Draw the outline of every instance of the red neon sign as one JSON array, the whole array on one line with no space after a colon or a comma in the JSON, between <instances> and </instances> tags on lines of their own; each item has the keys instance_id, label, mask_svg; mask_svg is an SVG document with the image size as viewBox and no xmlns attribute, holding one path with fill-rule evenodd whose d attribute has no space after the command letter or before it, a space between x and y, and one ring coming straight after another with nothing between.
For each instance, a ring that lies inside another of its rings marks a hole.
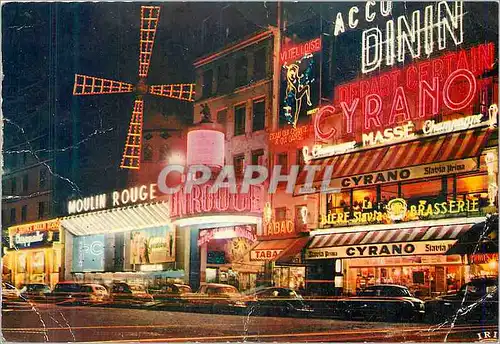
<instances>
[{"instance_id":1,"label":"red neon sign","mask_svg":"<svg viewBox=\"0 0 500 344\"><path fill-rule=\"evenodd\" d=\"M457 52L452 52L440 57L411 65L403 69L393 70L372 78L362 79L337 87L335 103L339 104L338 108L330 106L320 109L315 118L314 125L316 137L321 140L329 140L335 137L336 133L333 126L341 129L341 133L345 135L359 135L361 131L369 131L380 130L398 123L409 121L422 121L441 113L446 114L469 108L474 100L478 98L479 90L489 81L485 80L478 81L476 77L487 71L492 69L495 58L495 50L493 42L476 46L468 50L461 50ZM328 125L327 121L336 123Z\"/></svg>"},{"instance_id":2,"label":"red neon sign","mask_svg":"<svg viewBox=\"0 0 500 344\"><path fill-rule=\"evenodd\" d=\"M282 48L282 50L280 53L280 61L283 65L285 62L298 60L302 57L307 54L313 53L321 50L321 38L317 38L307 42L294 45L288 45Z\"/></svg>"}]
</instances>

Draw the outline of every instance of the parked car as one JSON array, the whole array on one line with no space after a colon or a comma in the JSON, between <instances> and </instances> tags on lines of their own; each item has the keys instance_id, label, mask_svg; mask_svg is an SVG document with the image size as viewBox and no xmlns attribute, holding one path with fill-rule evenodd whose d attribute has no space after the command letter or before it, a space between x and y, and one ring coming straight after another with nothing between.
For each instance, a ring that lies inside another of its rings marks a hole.
<instances>
[{"instance_id":1,"label":"parked car","mask_svg":"<svg viewBox=\"0 0 500 344\"><path fill-rule=\"evenodd\" d=\"M23 299L32 300L45 300L47 296L47 295L51 293L51 289L48 285L41 283L31 283L23 286L20 290L21 296Z\"/></svg>"},{"instance_id":2,"label":"parked car","mask_svg":"<svg viewBox=\"0 0 500 344\"><path fill-rule=\"evenodd\" d=\"M20 298L20 293L18 289L14 286L11 284L6 282L2 282L2 287L1 292L2 296L2 300L7 301L19 300Z\"/></svg>"},{"instance_id":3,"label":"parked car","mask_svg":"<svg viewBox=\"0 0 500 344\"><path fill-rule=\"evenodd\" d=\"M498 323L498 309L499 305L498 292L498 280L495 278L481 278L472 280L461 287L457 293L441 296L426 302L426 320L429 322L443 322L447 320L462 321L470 321L491 322Z\"/></svg>"},{"instance_id":4,"label":"parked car","mask_svg":"<svg viewBox=\"0 0 500 344\"><path fill-rule=\"evenodd\" d=\"M114 282L110 289L110 298L114 304L123 305L141 305L146 303L153 302L153 296L148 292L144 286L137 284L130 284L123 282Z\"/></svg>"},{"instance_id":5,"label":"parked car","mask_svg":"<svg viewBox=\"0 0 500 344\"><path fill-rule=\"evenodd\" d=\"M201 286L197 293L193 294L189 299L189 307L201 310L216 312L222 312L239 313L246 308L248 298L243 295L233 286L225 284L209 283Z\"/></svg>"},{"instance_id":6,"label":"parked car","mask_svg":"<svg viewBox=\"0 0 500 344\"><path fill-rule=\"evenodd\" d=\"M253 300L247 301L248 311L260 315L306 315L311 314L313 310L307 305L306 305L302 296L298 294L293 290L288 288L274 287L267 287L255 291L249 295L253 295Z\"/></svg>"},{"instance_id":7,"label":"parked car","mask_svg":"<svg viewBox=\"0 0 500 344\"><path fill-rule=\"evenodd\" d=\"M157 305L172 308L187 308L187 304L189 303L189 297L192 293L192 289L189 285L173 283L169 283L157 289L150 289L149 291L157 303Z\"/></svg>"},{"instance_id":8,"label":"parked car","mask_svg":"<svg viewBox=\"0 0 500 344\"><path fill-rule=\"evenodd\" d=\"M367 319L376 319L381 317L385 320L392 320L396 321L403 320L421 320L425 312L425 303L411 294L407 287L398 285L386 285L376 285L368 287L359 292L356 296L345 298L340 300L339 309L340 315L347 319L351 319L357 317L361 317Z\"/></svg>"},{"instance_id":9,"label":"parked car","mask_svg":"<svg viewBox=\"0 0 500 344\"><path fill-rule=\"evenodd\" d=\"M63 304L67 305L72 304L94 304L108 302L109 300L109 294L105 287L98 284L72 282L61 282L56 284L52 293L46 294L47 301L51 301L59 304Z\"/></svg>"}]
</instances>

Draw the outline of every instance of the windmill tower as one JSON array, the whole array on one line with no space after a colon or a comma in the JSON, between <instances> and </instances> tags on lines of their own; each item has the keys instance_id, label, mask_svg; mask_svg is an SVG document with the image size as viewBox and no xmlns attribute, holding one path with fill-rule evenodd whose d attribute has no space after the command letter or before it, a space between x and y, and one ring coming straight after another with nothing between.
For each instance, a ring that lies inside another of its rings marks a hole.
<instances>
[{"instance_id":1,"label":"windmill tower","mask_svg":"<svg viewBox=\"0 0 500 344\"><path fill-rule=\"evenodd\" d=\"M154 6L141 6L141 13L140 42L139 66L138 75L140 81L135 85L129 83L79 74L75 74L75 78L73 91L73 95L78 96L137 92L136 98L134 103L127 136L120 166L123 169L127 169L140 170L140 158L142 147L143 115L144 104L143 96L147 94L177 99L190 102L194 101L195 89L195 84L190 83L182 84L146 85L146 81L148 74L155 37L159 19L160 7Z\"/></svg>"}]
</instances>

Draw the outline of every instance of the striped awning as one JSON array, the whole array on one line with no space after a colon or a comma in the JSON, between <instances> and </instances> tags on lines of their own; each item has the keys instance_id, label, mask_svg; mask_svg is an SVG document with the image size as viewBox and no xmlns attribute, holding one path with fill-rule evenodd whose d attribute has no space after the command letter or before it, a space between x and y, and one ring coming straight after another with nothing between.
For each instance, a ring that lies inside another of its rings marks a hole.
<instances>
[{"instance_id":1,"label":"striped awning","mask_svg":"<svg viewBox=\"0 0 500 344\"><path fill-rule=\"evenodd\" d=\"M367 173L420 165L461 159L478 156L487 142L491 130L483 129L470 130L446 135L437 136L427 140L417 140L406 143L365 150L312 161L311 164L320 165L320 169L315 175L314 182L322 181L327 166L333 166L333 171L331 179ZM304 171L298 177L296 185L303 185L308 172Z\"/></svg>"},{"instance_id":2,"label":"striped awning","mask_svg":"<svg viewBox=\"0 0 500 344\"><path fill-rule=\"evenodd\" d=\"M474 224L461 224L457 225L444 225L438 226L397 229L344 233L314 236L310 242L308 248L319 248L358 245L404 242L444 240L455 240L458 236L471 228Z\"/></svg>"},{"instance_id":3,"label":"striped awning","mask_svg":"<svg viewBox=\"0 0 500 344\"><path fill-rule=\"evenodd\" d=\"M158 202L160 203L143 204L132 206L112 209L65 217L61 221L62 227L74 235L78 236L117 232L122 232L166 225L171 224L168 203L164 202Z\"/></svg>"}]
</instances>

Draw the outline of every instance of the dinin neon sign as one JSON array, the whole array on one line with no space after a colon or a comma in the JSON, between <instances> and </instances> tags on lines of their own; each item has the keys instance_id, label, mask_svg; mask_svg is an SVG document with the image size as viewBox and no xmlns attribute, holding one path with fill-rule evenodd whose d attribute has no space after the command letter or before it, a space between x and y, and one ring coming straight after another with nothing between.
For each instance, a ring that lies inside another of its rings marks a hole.
<instances>
[{"instance_id":1,"label":"dinin neon sign","mask_svg":"<svg viewBox=\"0 0 500 344\"><path fill-rule=\"evenodd\" d=\"M313 125L316 137L321 140L326 141L333 139L337 136L338 129L325 125L326 120L333 115L341 114L341 122L342 134L352 134L362 128L355 128L355 123L362 127L363 131L374 131L403 122L424 120L436 115L446 108L450 111L457 111L467 108L477 96L479 87L476 76L492 68L495 57L494 43L480 45L467 50L450 53L438 58L419 63L413 64L402 70L394 70L369 79L360 80L338 87L336 93L338 97L339 108L330 105L322 108L315 117Z\"/></svg>"}]
</instances>

